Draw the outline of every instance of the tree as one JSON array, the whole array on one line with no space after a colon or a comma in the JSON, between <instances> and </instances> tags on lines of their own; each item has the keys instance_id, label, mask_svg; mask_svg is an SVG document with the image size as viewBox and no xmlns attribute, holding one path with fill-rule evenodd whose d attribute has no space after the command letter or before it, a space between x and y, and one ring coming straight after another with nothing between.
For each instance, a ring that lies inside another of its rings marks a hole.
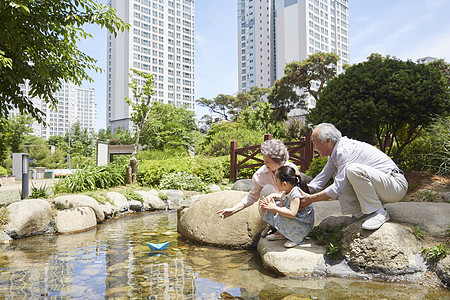
<instances>
[{"instance_id":1,"label":"tree","mask_svg":"<svg viewBox=\"0 0 450 300\"><path fill-rule=\"evenodd\" d=\"M118 30L122 31L130 26L117 17L113 8L97 3L93 0L11 0L0 2L0 119L5 119L12 108L18 108L21 114L28 113L39 122L43 122L43 112L33 105L31 98L36 97L44 99L51 107L56 108L57 100L52 94L60 89L63 81L71 81L80 86L83 80L92 81L85 69L102 70L95 66L96 60L80 51L76 44L80 40L92 36L81 27L86 24L98 24L116 35ZM25 96L19 87L28 80L30 87L30 97Z\"/></svg>"},{"instance_id":2,"label":"tree","mask_svg":"<svg viewBox=\"0 0 450 300\"><path fill-rule=\"evenodd\" d=\"M434 118L448 113L450 109L450 91L445 79L440 71L430 66L383 56L376 54L372 54L367 61L350 67L342 74L330 81L320 96L316 106L307 116L308 122L315 124L326 122L334 123L345 135L374 144L378 144L381 150L397 159L404 147L416 138L424 128L430 124ZM391 153L394 148L395 152Z\"/></svg>"},{"instance_id":3,"label":"tree","mask_svg":"<svg viewBox=\"0 0 450 300\"><path fill-rule=\"evenodd\" d=\"M220 94L213 99L201 98L195 101L201 106L209 108L211 113L219 115L222 120L230 121L234 121L238 118L239 113L254 103L261 101L265 94L266 94L271 90L268 88L261 88L256 86L251 88L248 92L244 93L244 92L239 93L235 96Z\"/></svg>"},{"instance_id":4,"label":"tree","mask_svg":"<svg viewBox=\"0 0 450 300\"><path fill-rule=\"evenodd\" d=\"M279 80L278 84L281 85L293 86L301 90L304 90L310 94L317 101L321 92L329 80L333 78L336 74L336 67L340 57L334 53L328 53L318 52L311 55L306 59L300 62L292 62L287 64L284 71L285 75ZM317 89L313 87L313 82L318 82L319 86Z\"/></svg>"},{"instance_id":5,"label":"tree","mask_svg":"<svg viewBox=\"0 0 450 300\"><path fill-rule=\"evenodd\" d=\"M246 127L250 130L254 130L260 132L262 136L267 133L272 134L274 138L280 138L282 134L283 130L283 122L271 122L271 118L273 113L270 103L266 102L260 102L254 104L243 111L239 114L238 120Z\"/></svg>"},{"instance_id":6,"label":"tree","mask_svg":"<svg viewBox=\"0 0 450 300\"><path fill-rule=\"evenodd\" d=\"M196 129L195 116L194 112L186 110L185 108L178 108L170 104L164 104L157 102L152 104L149 112L149 116L145 123L142 133L142 144L147 146L152 149L162 150L183 147L186 151L194 148L199 137L199 134Z\"/></svg>"},{"instance_id":7,"label":"tree","mask_svg":"<svg viewBox=\"0 0 450 300\"><path fill-rule=\"evenodd\" d=\"M5 123L6 127L5 136L7 145L8 145L11 152L16 153L23 151L22 148L24 140L27 134L31 133L32 131L30 127L32 120L31 116L27 115L19 115L8 119Z\"/></svg>"},{"instance_id":8,"label":"tree","mask_svg":"<svg viewBox=\"0 0 450 300\"><path fill-rule=\"evenodd\" d=\"M273 119L280 121L287 120L287 115L290 110L298 108L304 108L305 104L305 99L309 94L317 101L321 92L329 80L333 78L336 74L336 67L339 57L337 54L319 52L308 56L308 58L300 62L293 62L286 64L283 77L276 81L269 94L268 99L274 110L273 115ZM314 88L312 83L319 83L319 88Z\"/></svg>"},{"instance_id":9,"label":"tree","mask_svg":"<svg viewBox=\"0 0 450 300\"><path fill-rule=\"evenodd\" d=\"M440 70L446 79L447 81L447 83L450 87L450 64L445 62L444 59L439 59L430 62L426 64Z\"/></svg>"}]
</instances>

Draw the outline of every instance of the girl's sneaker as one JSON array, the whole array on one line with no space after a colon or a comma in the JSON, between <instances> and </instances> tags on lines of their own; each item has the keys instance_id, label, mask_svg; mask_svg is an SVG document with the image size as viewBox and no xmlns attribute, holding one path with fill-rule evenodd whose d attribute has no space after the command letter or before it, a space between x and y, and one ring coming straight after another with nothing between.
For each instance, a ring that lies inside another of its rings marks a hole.
<instances>
[{"instance_id":1,"label":"girl's sneaker","mask_svg":"<svg viewBox=\"0 0 450 300\"><path fill-rule=\"evenodd\" d=\"M298 244L289 240L288 240L284 243L284 247L289 248L291 248L297 246Z\"/></svg>"},{"instance_id":2,"label":"girl's sneaker","mask_svg":"<svg viewBox=\"0 0 450 300\"><path fill-rule=\"evenodd\" d=\"M278 232L276 232L272 234L267 235L266 238L271 241L280 240L286 239L282 234L277 231Z\"/></svg>"}]
</instances>

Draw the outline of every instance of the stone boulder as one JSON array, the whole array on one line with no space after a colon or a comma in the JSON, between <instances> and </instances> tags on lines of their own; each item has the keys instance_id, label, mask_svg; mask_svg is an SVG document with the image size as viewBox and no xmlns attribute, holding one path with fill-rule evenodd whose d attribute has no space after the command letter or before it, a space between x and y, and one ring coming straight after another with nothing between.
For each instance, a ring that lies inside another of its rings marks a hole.
<instances>
[{"instance_id":1,"label":"stone boulder","mask_svg":"<svg viewBox=\"0 0 450 300\"><path fill-rule=\"evenodd\" d=\"M447 193L443 193L441 196L442 201L446 203L450 203L450 192L445 192Z\"/></svg>"},{"instance_id":2,"label":"stone boulder","mask_svg":"<svg viewBox=\"0 0 450 300\"><path fill-rule=\"evenodd\" d=\"M314 226L316 226L320 224L323 220L330 217L331 216L336 217L340 217L344 216L342 214L340 205L338 200L331 200L329 201L324 201L316 202L312 204L314 209ZM348 217L344 217L349 220L350 218ZM344 221L347 219L340 219Z\"/></svg>"},{"instance_id":3,"label":"stone boulder","mask_svg":"<svg viewBox=\"0 0 450 300\"><path fill-rule=\"evenodd\" d=\"M38 199L27 199L12 203L6 207L9 214L9 221L5 228L5 233L9 235L12 238L16 239L44 233L50 229L51 211L51 206L47 201Z\"/></svg>"},{"instance_id":4,"label":"stone boulder","mask_svg":"<svg viewBox=\"0 0 450 300\"><path fill-rule=\"evenodd\" d=\"M256 246L260 233L265 226L265 222L262 219L257 203L223 220L216 212L222 209L231 207L238 203L248 193L230 190L202 195L191 207L183 207L178 210L178 232L185 238L198 242L233 248L250 248Z\"/></svg>"},{"instance_id":5,"label":"stone boulder","mask_svg":"<svg viewBox=\"0 0 450 300\"><path fill-rule=\"evenodd\" d=\"M306 243L288 249L283 246L285 240L270 241L263 237L258 243L257 250L261 257L262 262L265 268L286 276L305 276L313 274L316 268L325 262L323 256L325 253L325 248L316 244L313 240L307 239Z\"/></svg>"},{"instance_id":6,"label":"stone boulder","mask_svg":"<svg viewBox=\"0 0 450 300\"><path fill-rule=\"evenodd\" d=\"M344 230L342 240L342 253L348 261L349 265L372 272L380 272L393 275L413 273L422 270L424 266L418 254L421 248L421 244L417 240L413 234L403 225L389 222L382 225L378 230L372 231L362 229L362 221L350 225Z\"/></svg>"},{"instance_id":7,"label":"stone boulder","mask_svg":"<svg viewBox=\"0 0 450 300\"><path fill-rule=\"evenodd\" d=\"M148 207L148 210L165 210L166 208L166 203L158 197L158 194L152 191L137 191L135 192L143 196L144 202L144 207Z\"/></svg>"},{"instance_id":8,"label":"stone boulder","mask_svg":"<svg viewBox=\"0 0 450 300\"><path fill-rule=\"evenodd\" d=\"M432 235L444 235L449 227L450 225L450 203L441 203L419 202L399 202L395 203L389 203L384 206L389 213L391 222L403 223L418 226Z\"/></svg>"},{"instance_id":9,"label":"stone boulder","mask_svg":"<svg viewBox=\"0 0 450 300\"><path fill-rule=\"evenodd\" d=\"M214 184L211 184L207 186L207 190L210 192L220 192L222 190L218 185Z\"/></svg>"},{"instance_id":10,"label":"stone boulder","mask_svg":"<svg viewBox=\"0 0 450 300\"><path fill-rule=\"evenodd\" d=\"M131 199L133 200L129 200L129 209L132 211L138 212L143 211L143 202L137 200Z\"/></svg>"},{"instance_id":11,"label":"stone boulder","mask_svg":"<svg viewBox=\"0 0 450 300\"><path fill-rule=\"evenodd\" d=\"M95 212L97 222L100 223L104 221L105 217L103 212L100 208L99 204L94 198L84 195L63 195L65 196L60 196L53 199L53 203L56 204L62 205L66 208L89 207Z\"/></svg>"},{"instance_id":12,"label":"stone boulder","mask_svg":"<svg viewBox=\"0 0 450 300\"><path fill-rule=\"evenodd\" d=\"M200 194L196 194L191 196L190 196L185 199L180 203L180 207L188 207L192 206L192 204L196 202L202 195Z\"/></svg>"},{"instance_id":13,"label":"stone boulder","mask_svg":"<svg viewBox=\"0 0 450 300\"><path fill-rule=\"evenodd\" d=\"M161 190L160 192L168 196L167 202L168 204L169 209L177 209L181 207L180 203L183 201L184 197L184 195L182 191L180 190Z\"/></svg>"},{"instance_id":14,"label":"stone boulder","mask_svg":"<svg viewBox=\"0 0 450 300\"><path fill-rule=\"evenodd\" d=\"M97 222L96 215L93 209L89 207L77 207L75 208L67 209L58 211L55 219L56 227L58 233L72 233L86 230L96 226Z\"/></svg>"},{"instance_id":15,"label":"stone boulder","mask_svg":"<svg viewBox=\"0 0 450 300\"><path fill-rule=\"evenodd\" d=\"M113 205L117 207L120 212L128 211L129 209L129 203L127 199L124 195L117 192L108 192L107 194L107 198L110 200Z\"/></svg>"},{"instance_id":16,"label":"stone boulder","mask_svg":"<svg viewBox=\"0 0 450 300\"><path fill-rule=\"evenodd\" d=\"M450 255L448 255L442 259L438 264L436 270L436 272L437 274L444 284L446 284L449 288L450 286Z\"/></svg>"},{"instance_id":17,"label":"stone boulder","mask_svg":"<svg viewBox=\"0 0 450 300\"><path fill-rule=\"evenodd\" d=\"M252 179L242 179L238 180L232 185L231 190L242 191L244 192L248 192L252 189L253 185Z\"/></svg>"}]
</instances>

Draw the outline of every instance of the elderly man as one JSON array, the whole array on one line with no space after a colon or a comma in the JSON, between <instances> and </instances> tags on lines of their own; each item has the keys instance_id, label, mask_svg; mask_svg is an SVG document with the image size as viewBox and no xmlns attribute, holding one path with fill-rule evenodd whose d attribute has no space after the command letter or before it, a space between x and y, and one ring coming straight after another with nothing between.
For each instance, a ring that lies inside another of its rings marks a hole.
<instances>
[{"instance_id":1,"label":"elderly man","mask_svg":"<svg viewBox=\"0 0 450 300\"><path fill-rule=\"evenodd\" d=\"M328 162L324 168L308 185L311 194L304 193L301 202L301 207L305 207L314 202L335 198L339 199L340 204L343 214L353 214L349 224L362 220L365 220L361 227L368 230L376 230L384 223L389 220L389 213L381 206L385 203L398 202L403 198L407 191L408 184L402 172L392 160L384 153L370 144L343 137L338 129L333 124L323 123L315 127L312 134L312 140L315 148L321 156L328 156ZM333 184L324 189L325 185L333 175L334 177Z\"/></svg>"}]
</instances>

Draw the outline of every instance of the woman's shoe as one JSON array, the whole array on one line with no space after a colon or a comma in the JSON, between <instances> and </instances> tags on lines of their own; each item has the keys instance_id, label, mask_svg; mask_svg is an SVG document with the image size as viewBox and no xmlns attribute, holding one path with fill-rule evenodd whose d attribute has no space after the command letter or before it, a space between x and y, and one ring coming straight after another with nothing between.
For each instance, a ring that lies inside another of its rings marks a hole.
<instances>
[{"instance_id":1,"label":"woman's shoe","mask_svg":"<svg viewBox=\"0 0 450 300\"><path fill-rule=\"evenodd\" d=\"M271 241L280 240L287 239L284 236L277 231L277 232L274 233L266 236L267 239Z\"/></svg>"},{"instance_id":2,"label":"woman's shoe","mask_svg":"<svg viewBox=\"0 0 450 300\"><path fill-rule=\"evenodd\" d=\"M289 248L291 248L297 246L298 244L289 240L288 240L284 243L284 247Z\"/></svg>"}]
</instances>

